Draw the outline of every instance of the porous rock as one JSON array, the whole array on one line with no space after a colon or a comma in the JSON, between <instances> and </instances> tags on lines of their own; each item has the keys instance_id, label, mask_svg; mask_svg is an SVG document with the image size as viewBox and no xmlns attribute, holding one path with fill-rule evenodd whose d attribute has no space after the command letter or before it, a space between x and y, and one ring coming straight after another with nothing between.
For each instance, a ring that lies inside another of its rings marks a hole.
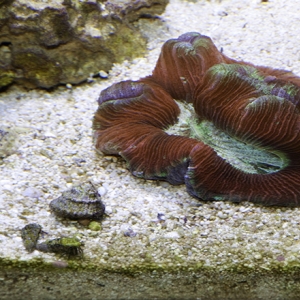
<instances>
[{"instance_id":1,"label":"porous rock","mask_svg":"<svg viewBox=\"0 0 300 300\"><path fill-rule=\"evenodd\" d=\"M10 128L6 126L1 126L0 129L0 160L10 155L14 154L17 150L19 146L19 139L18 135L17 130L16 128Z\"/></svg>"},{"instance_id":2,"label":"porous rock","mask_svg":"<svg viewBox=\"0 0 300 300\"><path fill-rule=\"evenodd\" d=\"M12 0L0 1L0 88L14 82L19 83L29 88L38 87L49 88L59 84L77 84L84 81L93 74L98 74L100 70L108 71L114 63L142 54L146 45L146 40L131 23L142 17L154 16L163 12L168 0L141 0L137 1L121 0L100 1L96 0L58 0L52 1L34 0L28 1L22 0L10 1Z\"/></svg>"}]
</instances>

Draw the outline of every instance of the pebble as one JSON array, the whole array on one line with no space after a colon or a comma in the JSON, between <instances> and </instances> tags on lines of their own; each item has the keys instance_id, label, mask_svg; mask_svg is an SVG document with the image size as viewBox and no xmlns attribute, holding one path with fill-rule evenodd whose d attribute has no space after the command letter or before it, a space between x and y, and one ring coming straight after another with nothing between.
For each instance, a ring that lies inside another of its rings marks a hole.
<instances>
[{"instance_id":1,"label":"pebble","mask_svg":"<svg viewBox=\"0 0 300 300\"><path fill-rule=\"evenodd\" d=\"M23 193L24 196L32 198L37 198L41 197L42 194L41 194L40 190L37 189L32 187L29 187L25 189Z\"/></svg>"},{"instance_id":2,"label":"pebble","mask_svg":"<svg viewBox=\"0 0 300 300\"><path fill-rule=\"evenodd\" d=\"M102 70L99 71L99 76L104 79L108 78L108 73Z\"/></svg>"},{"instance_id":3,"label":"pebble","mask_svg":"<svg viewBox=\"0 0 300 300\"><path fill-rule=\"evenodd\" d=\"M258 253L259 254L255 254L254 257L254 258L258 260L262 258L262 255Z\"/></svg>"},{"instance_id":4,"label":"pebble","mask_svg":"<svg viewBox=\"0 0 300 300\"><path fill-rule=\"evenodd\" d=\"M179 239L180 237L179 233L175 231L170 231L172 232L167 232L164 236L164 238L169 239Z\"/></svg>"},{"instance_id":5,"label":"pebble","mask_svg":"<svg viewBox=\"0 0 300 300\"><path fill-rule=\"evenodd\" d=\"M103 186L102 186L97 189L99 190L97 190L100 195L100 196L104 196L107 192L107 189Z\"/></svg>"},{"instance_id":6,"label":"pebble","mask_svg":"<svg viewBox=\"0 0 300 300\"><path fill-rule=\"evenodd\" d=\"M100 231L102 228L100 223L95 221L92 221L88 226L89 229L93 231Z\"/></svg>"},{"instance_id":7,"label":"pebble","mask_svg":"<svg viewBox=\"0 0 300 300\"><path fill-rule=\"evenodd\" d=\"M3 127L1 123L0 134L0 159L11 155L14 154L17 150L19 146L19 138L18 134L15 129L14 126L8 127Z\"/></svg>"},{"instance_id":8,"label":"pebble","mask_svg":"<svg viewBox=\"0 0 300 300\"><path fill-rule=\"evenodd\" d=\"M3 191L11 192L13 190L13 186L8 184L4 184L6 185L3 185Z\"/></svg>"},{"instance_id":9,"label":"pebble","mask_svg":"<svg viewBox=\"0 0 300 300\"><path fill-rule=\"evenodd\" d=\"M47 138L56 138L56 134L54 134L54 133L50 131L46 131L45 133L44 131L44 136Z\"/></svg>"},{"instance_id":10,"label":"pebble","mask_svg":"<svg viewBox=\"0 0 300 300\"><path fill-rule=\"evenodd\" d=\"M53 157L53 153L50 151L45 149L41 149L40 152L40 154L50 159L54 158Z\"/></svg>"},{"instance_id":11,"label":"pebble","mask_svg":"<svg viewBox=\"0 0 300 300\"><path fill-rule=\"evenodd\" d=\"M64 268L68 267L68 262L62 261L54 261L50 264L54 267L57 268Z\"/></svg>"},{"instance_id":12,"label":"pebble","mask_svg":"<svg viewBox=\"0 0 300 300\"><path fill-rule=\"evenodd\" d=\"M134 237L138 234L131 229L132 228L128 228L128 230L124 232L124 236L127 237Z\"/></svg>"},{"instance_id":13,"label":"pebble","mask_svg":"<svg viewBox=\"0 0 300 300\"><path fill-rule=\"evenodd\" d=\"M111 206L106 205L105 212L108 216L109 215L113 213L113 210Z\"/></svg>"},{"instance_id":14,"label":"pebble","mask_svg":"<svg viewBox=\"0 0 300 300\"><path fill-rule=\"evenodd\" d=\"M217 216L221 219L227 219L228 217L228 215L227 214L222 212L223 211L219 211L217 214Z\"/></svg>"}]
</instances>

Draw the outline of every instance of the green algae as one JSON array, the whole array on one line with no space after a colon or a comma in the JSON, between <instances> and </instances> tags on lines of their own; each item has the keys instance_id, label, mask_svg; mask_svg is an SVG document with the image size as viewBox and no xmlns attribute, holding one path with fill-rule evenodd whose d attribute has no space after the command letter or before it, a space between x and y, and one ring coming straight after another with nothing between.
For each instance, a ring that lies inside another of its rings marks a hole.
<instances>
[{"instance_id":1,"label":"green algae","mask_svg":"<svg viewBox=\"0 0 300 300\"><path fill-rule=\"evenodd\" d=\"M271 275L267 273L241 274L233 274L213 272L214 273L196 273L188 270L174 273L152 271L147 273L128 274L91 271L76 272L72 271L57 272L56 270L45 272L18 272L18 270L12 270L4 274L5 282L1 293L6 292L6 297L1 299L8 299L17 298L24 299L24 296L29 299L55 298L74 299L90 299L100 297L103 299L151 299L198 299L201 294L201 299L297 299L300 290L298 281L299 279L299 272L294 272L287 276L280 274Z\"/></svg>"},{"instance_id":2,"label":"green algae","mask_svg":"<svg viewBox=\"0 0 300 300\"><path fill-rule=\"evenodd\" d=\"M133 31L128 27L122 26L124 27L120 27L117 34L113 34L106 42L105 47L111 51L115 58L115 62L120 63L126 59L130 60L137 56L141 56L145 53L146 49L146 39L143 38L140 33Z\"/></svg>"},{"instance_id":3,"label":"green algae","mask_svg":"<svg viewBox=\"0 0 300 300\"><path fill-rule=\"evenodd\" d=\"M7 70L0 70L0 88L7 86L13 82L14 81L15 73L13 71Z\"/></svg>"},{"instance_id":4,"label":"green algae","mask_svg":"<svg viewBox=\"0 0 300 300\"><path fill-rule=\"evenodd\" d=\"M63 272L67 270L96 271L117 273L127 275L153 272L173 273L184 272L212 274L216 272L222 272L233 276L236 274L265 274L267 273L275 275L277 274L288 275L294 272L300 272L300 264L297 260L292 260L288 262L284 262L276 260L270 261L269 267L262 267L259 261L250 265L243 262L238 263L228 261L228 265L220 265L214 264L207 266L204 261L202 261L187 263L183 257L176 255L172 258L172 263L168 262L162 263L156 263L149 252L143 259L137 257L135 262L128 263L120 261L114 268L109 262L105 263L100 263L92 259L86 257L82 258L75 258L64 260L67 264L65 267L61 268L55 265L56 260L48 261L41 258L36 258L28 260L24 260L5 258L0 258L0 270L6 269L25 270L44 271L55 270L59 272Z\"/></svg>"},{"instance_id":5,"label":"green algae","mask_svg":"<svg viewBox=\"0 0 300 300\"><path fill-rule=\"evenodd\" d=\"M95 221L92 221L88 226L89 229L93 231L98 231L102 230L102 227L100 223Z\"/></svg>"},{"instance_id":6,"label":"green algae","mask_svg":"<svg viewBox=\"0 0 300 300\"><path fill-rule=\"evenodd\" d=\"M42 230L42 228L39 224L35 223L33 223L26 225L21 231L21 235L23 242L24 246L28 252L32 252L35 250L37 242L39 238L39 236Z\"/></svg>"},{"instance_id":7,"label":"green algae","mask_svg":"<svg viewBox=\"0 0 300 300\"><path fill-rule=\"evenodd\" d=\"M24 73L24 77L26 78L34 84L46 88L48 88L56 84L57 80L60 76L62 71L60 67L54 62L50 60L44 55L40 53L35 53L33 49L32 51L27 50L27 51L16 53L14 55L14 64L16 68L22 69Z\"/></svg>"}]
</instances>

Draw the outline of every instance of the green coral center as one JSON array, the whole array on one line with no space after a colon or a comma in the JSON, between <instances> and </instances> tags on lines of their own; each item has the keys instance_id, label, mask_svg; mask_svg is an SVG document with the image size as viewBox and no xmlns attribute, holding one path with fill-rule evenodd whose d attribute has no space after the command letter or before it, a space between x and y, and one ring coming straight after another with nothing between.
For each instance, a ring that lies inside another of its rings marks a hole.
<instances>
[{"instance_id":1,"label":"green coral center","mask_svg":"<svg viewBox=\"0 0 300 300\"><path fill-rule=\"evenodd\" d=\"M284 157L281 157L274 153L261 149L256 146L239 141L216 127L212 122L206 121L199 122L194 112L192 104L183 103L178 101L177 103L180 108L181 112L177 123L171 127L166 132L169 134L187 136L201 141L213 148L217 154L224 159L234 167L247 173L260 174L277 172L285 166L285 161Z\"/></svg>"}]
</instances>

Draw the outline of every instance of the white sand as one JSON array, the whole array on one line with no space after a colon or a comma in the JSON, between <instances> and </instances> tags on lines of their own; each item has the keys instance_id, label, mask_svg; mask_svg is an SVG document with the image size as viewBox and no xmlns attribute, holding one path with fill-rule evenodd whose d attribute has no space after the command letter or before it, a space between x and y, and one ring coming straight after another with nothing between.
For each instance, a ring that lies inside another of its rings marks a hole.
<instances>
[{"instance_id":1,"label":"white sand","mask_svg":"<svg viewBox=\"0 0 300 300\"><path fill-rule=\"evenodd\" d=\"M127 79L135 80L151 73L163 42L189 31L196 31L211 37L218 47L223 47L225 54L231 57L245 60L256 64L289 69L300 75L300 2L275 0L264 3L253 0L206 1L192 2L172 0L161 18L164 25L157 21L139 21L140 25L150 38L148 55L116 66L110 71L108 80L97 79L92 83L71 89L60 87L55 92L37 91L27 91L14 87L1 94L0 107L1 126L7 126L17 133L19 141L16 153L5 158L0 165L0 257L24 260L29 260L38 257L50 262L56 260L56 256L35 251L30 255L24 250L19 230L25 225L32 222L40 223L48 234L47 238L77 235L84 243L85 263L93 262L99 266L113 268L141 266L145 263L173 268L186 267L191 269L203 266L221 269L243 268L268 269L285 266L299 265L300 250L299 209L277 208L267 208L246 203L237 205L226 202L201 202L187 195L184 186L172 186L164 182L147 181L135 178L129 173L122 159L97 155L92 144L92 118L97 106L96 101L101 90L116 82ZM102 231L92 231L74 222L57 220L50 212L48 203L72 185L90 180L100 188L109 217L102 221ZM138 235L126 238L123 233L130 229ZM158 214L164 214L164 221L158 221Z\"/></svg>"}]
</instances>

